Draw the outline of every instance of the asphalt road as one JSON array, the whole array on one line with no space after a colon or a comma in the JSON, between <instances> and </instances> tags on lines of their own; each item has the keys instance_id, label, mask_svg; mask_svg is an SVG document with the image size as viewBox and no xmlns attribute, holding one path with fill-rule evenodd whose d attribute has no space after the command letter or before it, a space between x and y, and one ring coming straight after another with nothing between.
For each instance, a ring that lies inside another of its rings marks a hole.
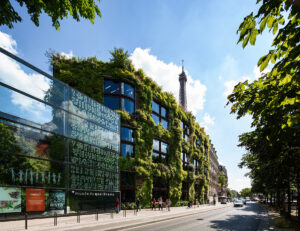
<instances>
[{"instance_id":1,"label":"asphalt road","mask_svg":"<svg viewBox=\"0 0 300 231\"><path fill-rule=\"evenodd\" d=\"M179 231L206 230L239 231L255 231L259 226L262 216L265 212L264 208L260 204L250 202L246 206L242 207L229 207L222 209L197 214L169 220L155 223L151 224L142 225L126 229L121 229L123 230L140 231L138 230L149 231L155 231L170 230Z\"/></svg>"}]
</instances>

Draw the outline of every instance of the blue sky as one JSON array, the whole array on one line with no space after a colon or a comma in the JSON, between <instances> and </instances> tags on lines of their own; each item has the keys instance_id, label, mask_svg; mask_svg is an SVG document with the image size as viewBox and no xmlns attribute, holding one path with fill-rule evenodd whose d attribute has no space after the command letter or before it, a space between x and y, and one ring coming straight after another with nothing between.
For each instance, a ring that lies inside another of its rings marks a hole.
<instances>
[{"instance_id":1,"label":"blue sky","mask_svg":"<svg viewBox=\"0 0 300 231\"><path fill-rule=\"evenodd\" d=\"M97 56L101 60L108 61L110 57L109 53L114 47L123 48L131 54L131 59L136 67L141 67L145 72L162 86L164 90L173 92L178 98L178 76L180 72L181 59L185 60L184 65L188 75L188 107L197 117L197 121L205 127L217 151L219 161L227 167L229 178L229 187L238 190L250 185L250 180L243 176L246 170L242 170L237 167L244 150L237 147L239 134L250 130L250 119L246 118L237 121L233 115L229 115L229 107L225 107L226 101L226 95L238 81L248 79L253 80L259 76L259 72L256 66L258 59L268 51L273 37L267 33L263 36L258 38L256 46L242 49L241 44L236 45L238 38L236 31L245 16L257 8L254 0L213 0L209 1L191 0L163 0L102 0L100 4L102 18L97 18L94 25L85 19L77 23L71 17L61 22L61 30L57 31L52 26L50 18L44 14L40 17L40 27L35 27L24 9L14 5L24 21L14 25L14 29L9 29L4 26L0 27L1 32L8 35L16 54L36 66L47 72L51 73L45 52L50 49L79 57ZM0 36L0 45L7 41Z\"/></svg>"}]
</instances>

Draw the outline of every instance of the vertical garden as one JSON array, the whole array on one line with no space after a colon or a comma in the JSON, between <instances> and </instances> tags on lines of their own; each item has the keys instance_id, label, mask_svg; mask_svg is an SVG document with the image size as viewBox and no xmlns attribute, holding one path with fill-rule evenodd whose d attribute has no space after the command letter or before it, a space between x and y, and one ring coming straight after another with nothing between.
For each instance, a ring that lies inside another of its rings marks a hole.
<instances>
[{"instance_id":1,"label":"vertical garden","mask_svg":"<svg viewBox=\"0 0 300 231\"><path fill-rule=\"evenodd\" d=\"M153 181L154 177L168 186L168 196L174 205L182 199L186 200L201 200L202 203L208 200L209 168L209 138L190 112L185 112L177 103L174 96L167 92L163 92L160 86L144 74L143 69L135 70L135 69L128 58L128 54L121 49L116 49L111 52L112 57L109 62L98 61L95 57L84 59L74 58L68 59L55 52L51 56L54 77L101 103L104 103L104 83L105 79L130 83L135 89L135 112L131 114L122 110L116 110L121 116L121 126L129 127L133 129L134 147L134 157L120 157L120 170L134 173L135 177L135 198L139 198L143 206L148 205L152 199ZM167 162L154 162L152 158L153 144L154 139L162 140L168 144L168 158ZM152 118L152 103L154 100L167 109L168 117L168 129L164 128L160 122L156 124ZM188 163L183 166L182 159L183 153L189 156ZM187 188L187 197L182 198L182 189L183 183Z\"/></svg>"}]
</instances>

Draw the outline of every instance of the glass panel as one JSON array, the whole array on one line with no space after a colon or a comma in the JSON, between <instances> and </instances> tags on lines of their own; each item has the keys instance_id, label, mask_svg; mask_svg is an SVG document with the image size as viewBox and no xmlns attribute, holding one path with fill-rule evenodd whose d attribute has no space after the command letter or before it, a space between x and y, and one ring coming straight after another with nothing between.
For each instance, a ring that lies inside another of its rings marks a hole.
<instances>
[{"instance_id":1,"label":"glass panel","mask_svg":"<svg viewBox=\"0 0 300 231\"><path fill-rule=\"evenodd\" d=\"M158 104L154 101L152 101L152 111L153 111L159 114L159 104Z\"/></svg>"},{"instance_id":2,"label":"glass panel","mask_svg":"<svg viewBox=\"0 0 300 231\"><path fill-rule=\"evenodd\" d=\"M182 121L181 120L181 124L179 125L181 125L181 129L184 129L184 125Z\"/></svg>"},{"instance_id":3,"label":"glass panel","mask_svg":"<svg viewBox=\"0 0 300 231\"><path fill-rule=\"evenodd\" d=\"M161 119L161 121L162 127L164 127L167 131L168 129L168 121L167 121L163 119Z\"/></svg>"},{"instance_id":4,"label":"glass panel","mask_svg":"<svg viewBox=\"0 0 300 231\"><path fill-rule=\"evenodd\" d=\"M189 155L187 153L185 156L185 162L189 162Z\"/></svg>"},{"instance_id":5,"label":"glass panel","mask_svg":"<svg viewBox=\"0 0 300 231\"><path fill-rule=\"evenodd\" d=\"M163 142L161 142L161 152L164 153L168 153L168 144Z\"/></svg>"},{"instance_id":6,"label":"glass panel","mask_svg":"<svg viewBox=\"0 0 300 231\"><path fill-rule=\"evenodd\" d=\"M168 164L168 159L166 155L160 155L161 159L161 163L166 164Z\"/></svg>"},{"instance_id":7,"label":"glass panel","mask_svg":"<svg viewBox=\"0 0 300 231\"><path fill-rule=\"evenodd\" d=\"M119 102L119 97L105 96L104 97L104 105L113 110L118 110L120 109Z\"/></svg>"},{"instance_id":8,"label":"glass panel","mask_svg":"<svg viewBox=\"0 0 300 231\"><path fill-rule=\"evenodd\" d=\"M161 106L161 116L167 118L167 111L165 107Z\"/></svg>"},{"instance_id":9,"label":"glass panel","mask_svg":"<svg viewBox=\"0 0 300 231\"><path fill-rule=\"evenodd\" d=\"M0 81L19 90L29 94L37 98L53 104L57 106L63 106L65 88L66 88L64 84L55 79L51 79L45 76L5 55L0 52ZM55 97L49 97L50 92L55 92Z\"/></svg>"},{"instance_id":10,"label":"glass panel","mask_svg":"<svg viewBox=\"0 0 300 231\"><path fill-rule=\"evenodd\" d=\"M70 149L70 162L73 164L85 166L93 168L103 169L111 171L118 171L118 165L119 157L118 153L117 153L97 147L92 145L77 141L73 140L70 140L69 151Z\"/></svg>"},{"instance_id":11,"label":"glass panel","mask_svg":"<svg viewBox=\"0 0 300 231\"><path fill-rule=\"evenodd\" d=\"M161 162L160 159L160 157L158 153L154 152L152 152L152 162L157 163Z\"/></svg>"},{"instance_id":12,"label":"glass panel","mask_svg":"<svg viewBox=\"0 0 300 231\"><path fill-rule=\"evenodd\" d=\"M122 128L121 132L122 136L122 140L132 142L134 142L133 133L133 129L130 129L126 127L122 127L121 130Z\"/></svg>"},{"instance_id":13,"label":"glass panel","mask_svg":"<svg viewBox=\"0 0 300 231\"><path fill-rule=\"evenodd\" d=\"M134 99L135 94L134 93L134 87L133 87L130 85L126 83L121 83L123 84L122 93L122 94Z\"/></svg>"},{"instance_id":14,"label":"glass panel","mask_svg":"<svg viewBox=\"0 0 300 231\"><path fill-rule=\"evenodd\" d=\"M70 165L70 188L75 189L101 190L110 191L119 191L119 174L115 172L104 171L104 170L88 168L74 165Z\"/></svg>"},{"instance_id":15,"label":"glass panel","mask_svg":"<svg viewBox=\"0 0 300 231\"><path fill-rule=\"evenodd\" d=\"M32 99L26 96L16 92L4 87L0 86L0 99L6 102L0 104L0 112L2 112L22 118L21 121L27 120L26 124L29 124L37 128L58 133L60 134L64 134L63 118L65 118L65 112L59 109L53 108L49 106Z\"/></svg>"},{"instance_id":16,"label":"glass panel","mask_svg":"<svg viewBox=\"0 0 300 231\"><path fill-rule=\"evenodd\" d=\"M117 82L109 80L104 80L104 93L116 94L120 94L120 87L119 82Z\"/></svg>"},{"instance_id":17,"label":"glass panel","mask_svg":"<svg viewBox=\"0 0 300 231\"><path fill-rule=\"evenodd\" d=\"M152 113L152 117L156 125L157 124L159 123L159 117L156 115Z\"/></svg>"},{"instance_id":18,"label":"glass panel","mask_svg":"<svg viewBox=\"0 0 300 231\"><path fill-rule=\"evenodd\" d=\"M184 161L184 153L181 153L181 160Z\"/></svg>"},{"instance_id":19,"label":"glass panel","mask_svg":"<svg viewBox=\"0 0 300 231\"><path fill-rule=\"evenodd\" d=\"M9 144L14 146L15 150L9 149L8 150L7 143L0 142L0 150L10 152L31 156L47 159L58 160L64 161L64 147L65 139L60 136L25 126L17 124L11 122L6 125L2 126L0 124L0 134L9 134L11 138L11 143Z\"/></svg>"},{"instance_id":20,"label":"glass panel","mask_svg":"<svg viewBox=\"0 0 300 231\"><path fill-rule=\"evenodd\" d=\"M99 147L111 149L119 153L120 136L118 133L112 132L102 127L92 123L92 122L82 119L73 115L69 115L69 134L70 138L75 139L77 139Z\"/></svg>"},{"instance_id":21,"label":"glass panel","mask_svg":"<svg viewBox=\"0 0 300 231\"><path fill-rule=\"evenodd\" d=\"M184 137L187 142L189 140L189 136L185 134Z\"/></svg>"},{"instance_id":22,"label":"glass panel","mask_svg":"<svg viewBox=\"0 0 300 231\"><path fill-rule=\"evenodd\" d=\"M134 146L129 144L123 144L122 142L121 147L121 153L122 157L134 157Z\"/></svg>"},{"instance_id":23,"label":"glass panel","mask_svg":"<svg viewBox=\"0 0 300 231\"><path fill-rule=\"evenodd\" d=\"M123 98L122 99L122 109L123 111L127 111L128 113L132 114L136 111L135 110L134 102L130 100Z\"/></svg>"},{"instance_id":24,"label":"glass panel","mask_svg":"<svg viewBox=\"0 0 300 231\"><path fill-rule=\"evenodd\" d=\"M154 139L153 142L153 150L159 151L159 140Z\"/></svg>"},{"instance_id":25,"label":"glass panel","mask_svg":"<svg viewBox=\"0 0 300 231\"><path fill-rule=\"evenodd\" d=\"M22 156L14 155L7 155L6 153L0 152L0 172L1 170L0 178L0 185L10 185L31 186L54 187L65 187L65 181L64 170L65 166L61 163L53 162L46 160L40 160Z\"/></svg>"},{"instance_id":26,"label":"glass panel","mask_svg":"<svg viewBox=\"0 0 300 231\"><path fill-rule=\"evenodd\" d=\"M108 129L112 130L119 133L120 116L106 107L76 90L70 88L70 100L68 104L68 110L76 115L90 120L97 123L101 126ZM119 101L117 97L112 99L113 102L107 102L107 104L112 103L113 106L116 102L116 109L119 109Z\"/></svg>"}]
</instances>

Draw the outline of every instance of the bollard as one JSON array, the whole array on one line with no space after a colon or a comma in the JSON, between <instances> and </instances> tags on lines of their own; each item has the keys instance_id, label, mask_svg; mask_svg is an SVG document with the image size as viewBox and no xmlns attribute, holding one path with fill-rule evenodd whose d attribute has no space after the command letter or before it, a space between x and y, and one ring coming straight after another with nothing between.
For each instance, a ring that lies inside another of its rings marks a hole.
<instances>
[{"instance_id":1,"label":"bollard","mask_svg":"<svg viewBox=\"0 0 300 231\"><path fill-rule=\"evenodd\" d=\"M54 226L57 226L57 213L55 211L54 216Z\"/></svg>"},{"instance_id":2,"label":"bollard","mask_svg":"<svg viewBox=\"0 0 300 231\"><path fill-rule=\"evenodd\" d=\"M81 212L77 211L77 223L80 223L80 213Z\"/></svg>"},{"instance_id":3,"label":"bollard","mask_svg":"<svg viewBox=\"0 0 300 231\"><path fill-rule=\"evenodd\" d=\"M28 217L27 219L27 213L25 213L25 229L29 228L28 227L28 223L27 221Z\"/></svg>"},{"instance_id":4,"label":"bollard","mask_svg":"<svg viewBox=\"0 0 300 231\"><path fill-rule=\"evenodd\" d=\"M98 222L98 210L96 210L96 219Z\"/></svg>"},{"instance_id":5,"label":"bollard","mask_svg":"<svg viewBox=\"0 0 300 231\"><path fill-rule=\"evenodd\" d=\"M115 218L114 217L113 212L111 212L111 219Z\"/></svg>"}]
</instances>

